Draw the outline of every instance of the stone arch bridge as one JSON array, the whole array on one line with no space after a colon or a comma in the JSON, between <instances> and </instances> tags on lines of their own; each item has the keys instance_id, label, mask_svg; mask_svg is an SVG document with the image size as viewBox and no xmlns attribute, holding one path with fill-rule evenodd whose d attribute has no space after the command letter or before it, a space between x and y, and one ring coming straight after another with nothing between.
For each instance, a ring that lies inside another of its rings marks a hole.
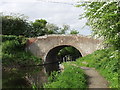
<instances>
[{"instance_id":1,"label":"stone arch bridge","mask_svg":"<svg viewBox=\"0 0 120 90\"><path fill-rule=\"evenodd\" d=\"M34 54L35 56L40 57L43 59L43 63L47 63L54 62L54 61L56 57L56 55L60 50L61 49L65 47L71 46L77 49L81 54L83 56L90 54L95 51L101 48L101 44L100 46L101 40L94 39L86 36L78 35L44 35L46 36L42 36L34 38L29 38L27 42L26 50L28 50Z\"/></svg>"}]
</instances>

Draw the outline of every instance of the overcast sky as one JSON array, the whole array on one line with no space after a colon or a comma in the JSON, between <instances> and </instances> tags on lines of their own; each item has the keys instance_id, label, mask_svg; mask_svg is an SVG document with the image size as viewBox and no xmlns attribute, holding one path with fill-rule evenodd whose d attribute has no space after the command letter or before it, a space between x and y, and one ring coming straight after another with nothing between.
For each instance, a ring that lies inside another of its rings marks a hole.
<instances>
[{"instance_id":1,"label":"overcast sky","mask_svg":"<svg viewBox=\"0 0 120 90\"><path fill-rule=\"evenodd\" d=\"M57 24L55 25L62 26L64 24L70 25L71 29L75 29L79 31L80 33L81 34L86 35L90 35L91 33L90 28L86 26L85 28L82 28L85 24L87 20L85 19L79 20L79 15L83 13L84 11L84 9L82 8L78 8L73 5L77 4L78 3L76 2L79 0L0 0L0 12L9 13L14 12L12 13L17 13L24 14L24 15L29 17L29 21L34 21L36 19L44 19L48 21L46 22Z\"/></svg>"}]
</instances>

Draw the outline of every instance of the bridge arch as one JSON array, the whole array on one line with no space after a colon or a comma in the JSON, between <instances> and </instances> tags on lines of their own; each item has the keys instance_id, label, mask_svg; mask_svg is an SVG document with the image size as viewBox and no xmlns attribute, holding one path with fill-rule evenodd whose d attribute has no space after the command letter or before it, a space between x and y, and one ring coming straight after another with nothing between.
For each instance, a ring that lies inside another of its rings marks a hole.
<instances>
[{"instance_id":1,"label":"bridge arch","mask_svg":"<svg viewBox=\"0 0 120 90\"><path fill-rule=\"evenodd\" d=\"M71 45L59 45L57 46L56 46L50 49L46 54L44 59L44 63L49 63L56 62L60 61L57 56L57 55L59 52L61 50L66 47L71 47L75 49L77 53L78 54L76 58L73 59L76 59L80 57L82 57L82 50L80 50L76 47Z\"/></svg>"},{"instance_id":2,"label":"bridge arch","mask_svg":"<svg viewBox=\"0 0 120 90\"><path fill-rule=\"evenodd\" d=\"M64 47L69 46L71 46L75 48L80 52L82 56L86 56L86 55L90 54L95 51L102 48L102 44L101 46L102 41L100 40L95 39L93 38L80 35L44 35L46 36L42 36L34 38L29 38L26 45L26 50L28 50L36 56L42 58L43 63L48 62L50 62L46 59L48 58L52 58L53 59L52 57L61 49ZM51 57L49 56L52 55ZM53 55L52 54L53 52Z\"/></svg>"}]
</instances>

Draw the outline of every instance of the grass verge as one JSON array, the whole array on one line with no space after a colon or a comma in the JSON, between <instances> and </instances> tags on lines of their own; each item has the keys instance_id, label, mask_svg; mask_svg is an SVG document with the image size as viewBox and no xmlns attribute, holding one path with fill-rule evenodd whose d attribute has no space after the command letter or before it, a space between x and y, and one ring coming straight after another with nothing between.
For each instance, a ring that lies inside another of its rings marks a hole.
<instances>
[{"instance_id":1,"label":"grass verge","mask_svg":"<svg viewBox=\"0 0 120 90\"><path fill-rule=\"evenodd\" d=\"M78 67L74 66L72 66L68 61L67 63L63 63L64 67L65 67L64 71L58 74L58 72L53 72L49 78L49 82L44 85L44 88L87 88L87 85L86 76L83 71L83 70Z\"/></svg>"}]
</instances>

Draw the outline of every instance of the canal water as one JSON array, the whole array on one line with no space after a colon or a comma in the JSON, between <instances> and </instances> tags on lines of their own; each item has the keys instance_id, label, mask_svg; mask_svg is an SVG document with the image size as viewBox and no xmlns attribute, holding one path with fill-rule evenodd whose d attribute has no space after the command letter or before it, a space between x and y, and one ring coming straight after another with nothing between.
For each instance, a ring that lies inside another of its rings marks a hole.
<instances>
[{"instance_id":1,"label":"canal water","mask_svg":"<svg viewBox=\"0 0 120 90\"><path fill-rule=\"evenodd\" d=\"M60 70L59 64L58 63L54 63L52 64L48 64L43 66L39 66L23 67L17 68L7 69L3 69L2 74L2 87L5 88L42 88L43 84L48 82L48 77L51 73L51 72Z\"/></svg>"}]
</instances>

